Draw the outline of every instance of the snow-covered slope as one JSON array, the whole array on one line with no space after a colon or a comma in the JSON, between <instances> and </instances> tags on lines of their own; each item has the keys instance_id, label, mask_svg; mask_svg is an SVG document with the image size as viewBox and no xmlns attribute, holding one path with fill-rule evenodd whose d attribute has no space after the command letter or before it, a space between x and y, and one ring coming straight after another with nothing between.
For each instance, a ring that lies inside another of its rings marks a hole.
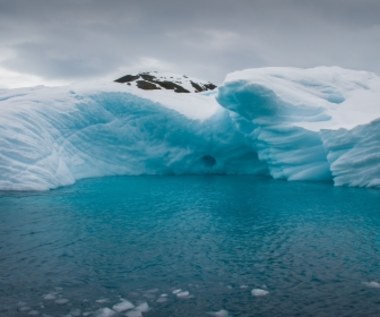
<instances>
[{"instance_id":1,"label":"snow-covered slope","mask_svg":"<svg viewBox=\"0 0 380 317\"><path fill-rule=\"evenodd\" d=\"M145 90L171 90L177 93L189 93L194 92L196 93L210 91L214 90L217 86L210 82L206 82L201 80L189 77L185 75L179 75L171 73L165 73L154 71L156 72L146 72L135 74L129 74L120 78L115 80L114 82L123 83L129 86L136 87Z\"/></svg>"},{"instance_id":2,"label":"snow-covered slope","mask_svg":"<svg viewBox=\"0 0 380 317\"><path fill-rule=\"evenodd\" d=\"M311 69L271 68L246 70L228 75L223 85L216 90L185 93L176 93L175 89L159 89L145 90L138 86L136 78L126 83L92 83L53 88L41 87L0 91L0 190L44 190L74 183L78 179L111 175L171 174L196 173L243 174L264 174L288 180L333 180L336 185L380 187L380 78L371 73L347 70L335 67L320 67ZM153 83L171 81L175 76L156 75ZM191 82L206 83L183 77L181 87L190 88Z\"/></svg>"},{"instance_id":3,"label":"snow-covered slope","mask_svg":"<svg viewBox=\"0 0 380 317\"><path fill-rule=\"evenodd\" d=\"M280 68L269 68L246 70L228 75L223 86L219 88L218 100L220 104L234 113L235 122L255 146L261 161L266 162L272 176L289 180L324 180L333 179L336 185L380 187L380 123L375 119L380 118L380 78L372 73L348 70L336 67L318 67L310 69Z\"/></svg>"}]
</instances>

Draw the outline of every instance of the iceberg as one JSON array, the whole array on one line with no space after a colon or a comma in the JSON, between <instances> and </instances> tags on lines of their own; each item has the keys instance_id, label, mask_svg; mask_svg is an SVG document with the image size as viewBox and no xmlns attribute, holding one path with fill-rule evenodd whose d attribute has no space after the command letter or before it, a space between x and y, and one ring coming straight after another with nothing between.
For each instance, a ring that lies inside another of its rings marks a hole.
<instances>
[{"instance_id":1,"label":"iceberg","mask_svg":"<svg viewBox=\"0 0 380 317\"><path fill-rule=\"evenodd\" d=\"M95 84L95 83L62 87L43 87L27 88L5 91L0 94L0 190L45 190L72 184L78 179L115 175L197 174L204 173L227 174L266 174L265 164L259 161L256 152L251 145L234 126L228 112L218 105L215 99L215 93L203 94L198 93L180 94L162 90L148 91L115 83Z\"/></svg>"},{"instance_id":2,"label":"iceberg","mask_svg":"<svg viewBox=\"0 0 380 317\"><path fill-rule=\"evenodd\" d=\"M75 84L63 87L35 87L0 91L0 190L46 190L72 184L80 179L116 175L209 174L246 174L271 176L276 179L314 181L331 181L338 186L380 187L380 77L370 72L348 70L336 67L318 67L309 69L285 68L249 69L228 74L222 86L217 88L209 82L202 82L185 77L179 77L146 73L122 77L114 83L97 83ZM168 78L172 78L174 84L170 84Z\"/></svg>"},{"instance_id":3,"label":"iceberg","mask_svg":"<svg viewBox=\"0 0 380 317\"><path fill-rule=\"evenodd\" d=\"M336 185L368 187L380 187L380 94L380 78L373 73L343 69L338 67L317 67L312 69L277 68L250 69L229 74L219 91L217 99L223 107L234 113L232 117L243 134L250 139L258 154L260 161L265 162L272 178L291 180L333 180Z\"/></svg>"}]
</instances>

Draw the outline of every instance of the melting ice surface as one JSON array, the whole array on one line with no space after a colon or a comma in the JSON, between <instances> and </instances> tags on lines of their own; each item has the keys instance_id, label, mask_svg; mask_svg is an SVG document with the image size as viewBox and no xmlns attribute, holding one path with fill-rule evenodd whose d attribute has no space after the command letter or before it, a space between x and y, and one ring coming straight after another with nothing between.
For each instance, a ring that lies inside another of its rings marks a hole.
<instances>
[{"instance_id":1,"label":"melting ice surface","mask_svg":"<svg viewBox=\"0 0 380 317\"><path fill-rule=\"evenodd\" d=\"M82 180L71 186L45 192L0 192L0 317L52 316L57 317L96 316L184 317L319 316L379 316L380 276L380 190L335 187L323 182L293 182L275 181L267 177L202 175L204 176L168 176L114 177Z\"/></svg>"},{"instance_id":2,"label":"melting ice surface","mask_svg":"<svg viewBox=\"0 0 380 317\"><path fill-rule=\"evenodd\" d=\"M336 185L380 187L380 78L372 73L347 70L335 67L321 67L310 69L276 68L253 69L229 74L217 92L178 94L167 91L145 91L117 83L79 85L57 88L42 87L0 91L0 190L44 190L72 184L79 179L111 175L214 174L242 174L269 175L275 179L296 180L332 180Z\"/></svg>"}]
</instances>

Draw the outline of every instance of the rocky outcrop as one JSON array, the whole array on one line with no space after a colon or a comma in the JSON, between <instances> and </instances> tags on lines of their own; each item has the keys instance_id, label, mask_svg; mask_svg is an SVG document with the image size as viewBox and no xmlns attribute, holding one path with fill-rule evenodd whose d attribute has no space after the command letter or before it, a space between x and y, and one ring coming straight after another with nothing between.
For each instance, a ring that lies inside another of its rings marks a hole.
<instances>
[{"instance_id":1,"label":"rocky outcrop","mask_svg":"<svg viewBox=\"0 0 380 317\"><path fill-rule=\"evenodd\" d=\"M129 74L120 78L116 79L115 82L126 84L130 86L134 86L144 90L159 90L163 89L167 90L171 90L177 93L196 93L214 90L217 86L210 82L206 82L190 78L184 75L180 76L173 74L154 72L143 72L135 75Z\"/></svg>"}]
</instances>

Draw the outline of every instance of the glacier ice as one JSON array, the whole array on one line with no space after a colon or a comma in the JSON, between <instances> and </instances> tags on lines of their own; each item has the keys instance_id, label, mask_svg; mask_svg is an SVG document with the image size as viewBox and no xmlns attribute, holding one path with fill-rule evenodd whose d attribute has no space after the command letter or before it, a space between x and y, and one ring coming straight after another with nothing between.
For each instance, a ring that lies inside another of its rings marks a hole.
<instances>
[{"instance_id":1,"label":"glacier ice","mask_svg":"<svg viewBox=\"0 0 380 317\"><path fill-rule=\"evenodd\" d=\"M146 91L114 83L106 84L47 88L43 87L10 90L0 96L0 190L45 190L74 183L78 179L111 175L176 174L213 173L248 174L266 173L266 166L258 160L256 151L234 126L229 114L218 105L213 95L191 94L174 94L168 91Z\"/></svg>"},{"instance_id":2,"label":"glacier ice","mask_svg":"<svg viewBox=\"0 0 380 317\"><path fill-rule=\"evenodd\" d=\"M372 73L342 69L337 67L319 67L311 69L279 68L249 69L229 74L221 87L214 91L180 94L162 90L144 91L136 87L114 83L97 83L79 84L63 87L37 87L0 91L0 190L45 190L74 183L78 179L111 175L199 174L204 173L229 174L265 174L277 179L317 181L323 180L332 181L337 185L368 187L380 187L380 78Z\"/></svg>"},{"instance_id":3,"label":"glacier ice","mask_svg":"<svg viewBox=\"0 0 380 317\"><path fill-rule=\"evenodd\" d=\"M338 67L318 67L310 69L282 68L269 68L246 70L229 74L223 86L219 88L218 100L221 105L234 113L232 117L243 134L249 138L257 151L260 161L265 162L272 177L289 180L333 180L336 185L371 187L380 187L380 122L375 119L380 118L380 78L372 73L342 69Z\"/></svg>"}]
</instances>

